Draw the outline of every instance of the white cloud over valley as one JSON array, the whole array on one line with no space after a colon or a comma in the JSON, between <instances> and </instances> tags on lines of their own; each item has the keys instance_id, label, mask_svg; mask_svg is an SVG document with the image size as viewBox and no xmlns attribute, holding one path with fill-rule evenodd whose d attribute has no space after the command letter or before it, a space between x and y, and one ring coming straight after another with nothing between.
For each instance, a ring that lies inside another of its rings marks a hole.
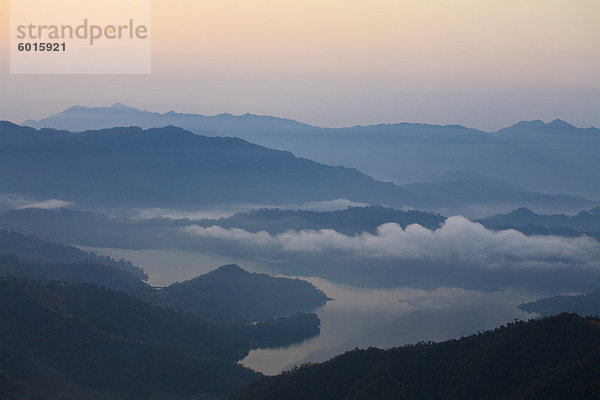
<instances>
[{"instance_id":1,"label":"white cloud over valley","mask_svg":"<svg viewBox=\"0 0 600 400\"><path fill-rule=\"evenodd\" d=\"M441 227L435 230L430 230L414 223L404 229L396 223L387 223L378 227L376 234L366 232L352 237L329 229L318 230L290 231L272 236L267 232L250 232L237 228L225 229L218 226L203 227L195 225L183 228L189 233L202 238L226 242L230 245L272 254L301 254L338 253L364 259L381 259L416 260L442 264L475 264L487 268L515 267L526 268L558 268L571 265L577 265L585 268L600 269L600 243L592 238L584 237L571 238L552 236L527 236L515 230L494 231L486 228L461 216L455 216L447 219Z\"/></svg>"}]
</instances>

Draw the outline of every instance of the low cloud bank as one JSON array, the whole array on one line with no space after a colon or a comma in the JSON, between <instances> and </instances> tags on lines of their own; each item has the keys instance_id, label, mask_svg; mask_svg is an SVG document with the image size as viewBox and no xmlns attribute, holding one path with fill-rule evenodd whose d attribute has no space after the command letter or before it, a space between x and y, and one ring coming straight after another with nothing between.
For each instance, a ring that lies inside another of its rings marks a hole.
<instances>
[{"instance_id":1,"label":"low cloud bank","mask_svg":"<svg viewBox=\"0 0 600 400\"><path fill-rule=\"evenodd\" d=\"M250 250L272 254L299 254L338 253L371 260L378 259L418 260L440 264L460 264L479 265L485 268L517 267L524 268L557 268L576 265L580 267L600 270L600 242L588 237L568 238L552 236L527 236L515 230L492 231L461 216L455 216L447 219L441 227L435 230L430 230L416 224L403 228L394 222L380 225L375 235L366 232L356 236L348 236L329 229L319 230L293 231L272 235L264 231L253 233L238 228L224 229L218 226L204 227L195 225L183 228L189 233L202 238L226 242Z\"/></svg>"},{"instance_id":2,"label":"low cloud bank","mask_svg":"<svg viewBox=\"0 0 600 400\"><path fill-rule=\"evenodd\" d=\"M67 207L75 203L67 201L56 199L49 199L49 200L27 203L19 206L15 209L37 208L44 209L54 209L58 208Z\"/></svg>"},{"instance_id":3,"label":"low cloud bank","mask_svg":"<svg viewBox=\"0 0 600 400\"><path fill-rule=\"evenodd\" d=\"M0 213L15 209L35 208L52 209L63 207L67 207L75 203L58 199L39 200L31 197L13 193L0 193Z\"/></svg>"}]
</instances>

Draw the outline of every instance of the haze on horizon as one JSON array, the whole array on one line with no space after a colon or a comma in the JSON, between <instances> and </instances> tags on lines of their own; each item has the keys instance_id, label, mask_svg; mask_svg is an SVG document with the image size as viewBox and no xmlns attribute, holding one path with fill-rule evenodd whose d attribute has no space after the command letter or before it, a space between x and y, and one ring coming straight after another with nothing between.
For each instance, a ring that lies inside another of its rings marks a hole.
<instances>
[{"instance_id":1,"label":"haze on horizon","mask_svg":"<svg viewBox=\"0 0 600 400\"><path fill-rule=\"evenodd\" d=\"M241 1L197 2L186 0L153 0L152 47L152 75L9 75L8 44L9 0L0 0L0 50L3 54L0 65L0 119L21 123L25 119L40 119L76 104L88 106L106 106L118 101L134 107L159 112L174 111L212 115L226 112L264 114L290 118L314 125L332 127L408 121L438 124L458 124L490 131L498 130L520 120L541 119L547 121L559 118L581 127L600 126L600 49L596 41L600 34L600 3L594 0L561 1L557 0L493 0L484 2L471 0L342 1L338 0Z\"/></svg>"}]
</instances>

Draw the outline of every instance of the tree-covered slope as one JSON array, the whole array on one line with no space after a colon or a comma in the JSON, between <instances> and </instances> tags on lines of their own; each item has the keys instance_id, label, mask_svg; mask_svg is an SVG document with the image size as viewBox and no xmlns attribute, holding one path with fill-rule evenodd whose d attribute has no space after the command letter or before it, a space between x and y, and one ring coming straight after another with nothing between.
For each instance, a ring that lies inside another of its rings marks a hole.
<instances>
[{"instance_id":1,"label":"tree-covered slope","mask_svg":"<svg viewBox=\"0 0 600 400\"><path fill-rule=\"evenodd\" d=\"M235 363L251 347L244 331L205 322L195 317L156 307L121 293L87 285L29 281L21 279L0 279L0 349L1 391L3 399L34 398L56 398L58 393L72 394L70 388L89 388L90 392L105 392L104 398L163 398L175 395L191 398L220 397L248 382L255 374Z\"/></svg>"},{"instance_id":2,"label":"tree-covered slope","mask_svg":"<svg viewBox=\"0 0 600 400\"><path fill-rule=\"evenodd\" d=\"M250 273L235 265L226 265L206 274L185 282L176 283L151 293L152 299L160 304L166 305L191 312L205 319L226 322L261 321L302 311L308 311L323 305L329 298L309 282L303 280L286 278L277 278L264 274Z\"/></svg>"},{"instance_id":3,"label":"tree-covered slope","mask_svg":"<svg viewBox=\"0 0 600 400\"><path fill-rule=\"evenodd\" d=\"M152 293L152 287L129 273L111 265L92 263L85 261L63 262L25 261L13 254L0 254L0 276L13 276L24 277L34 279L44 279L61 281L75 283L85 283L97 285L131 294L139 295L143 293Z\"/></svg>"},{"instance_id":4,"label":"tree-covered slope","mask_svg":"<svg viewBox=\"0 0 600 400\"><path fill-rule=\"evenodd\" d=\"M591 399L600 398L600 320L585 319L573 314L563 314L557 317L508 324L495 330L441 343L425 343L386 350L373 349L352 351L321 364L304 366L278 376L261 378L229 398L246 400L295 399L412 399Z\"/></svg>"},{"instance_id":5,"label":"tree-covered slope","mask_svg":"<svg viewBox=\"0 0 600 400\"><path fill-rule=\"evenodd\" d=\"M24 260L31 261L41 261L49 263L69 263L82 262L91 264L104 265L122 270L141 280L146 280L147 276L142 269L125 260L121 260L117 261L105 256L99 256L93 253L87 252L72 246L60 244L54 241L50 242L39 238L35 232L33 236L11 230L0 228L0 254L13 254ZM38 212L42 212L42 210L29 209L35 214L38 214L36 218L40 226L50 222L41 217ZM92 229L96 228L88 225L85 229ZM54 237L58 235L50 235Z\"/></svg>"}]
</instances>

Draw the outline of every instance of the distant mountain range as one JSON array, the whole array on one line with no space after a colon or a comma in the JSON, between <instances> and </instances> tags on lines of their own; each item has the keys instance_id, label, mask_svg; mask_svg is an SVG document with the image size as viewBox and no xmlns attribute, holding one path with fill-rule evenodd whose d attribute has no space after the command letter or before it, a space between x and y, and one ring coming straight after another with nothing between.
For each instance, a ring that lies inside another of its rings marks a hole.
<instances>
[{"instance_id":1,"label":"distant mountain range","mask_svg":"<svg viewBox=\"0 0 600 400\"><path fill-rule=\"evenodd\" d=\"M351 351L323 363L303 366L277 376L258 379L245 388L229 397L230 400L268 400L283 399L292 400L393 399L461 399L595 399L599 397L598 376L600 369L600 321L596 319L585 319L573 314L564 314L552 318L513 323L487 332L441 343L419 343L385 351L374 348Z\"/></svg>"},{"instance_id":2,"label":"distant mountain range","mask_svg":"<svg viewBox=\"0 0 600 400\"><path fill-rule=\"evenodd\" d=\"M200 136L176 127L144 130L134 127L72 133L65 131L43 130L39 131L5 122L0 122L0 192L22 194L42 198L60 198L90 206L121 207L187 207L228 203L281 204L318 200L349 199L361 202L388 204L399 207L418 201L393 184L379 182L354 169L328 166L296 157L288 152L272 150L235 138L219 138Z\"/></svg>"},{"instance_id":3,"label":"distant mountain range","mask_svg":"<svg viewBox=\"0 0 600 400\"><path fill-rule=\"evenodd\" d=\"M46 127L76 131L134 125L144 128L151 128L175 125L201 135L214 136L234 136L275 149L292 151L295 155L331 165L342 165L356 168L378 179L407 183L426 181L450 171L462 170L478 173L535 191L578 195L600 200L600 133L596 128L580 129L560 120L545 123L541 121L525 121L492 133L471 129L458 125L443 126L407 123L337 128L320 128L290 120L267 116L222 114L215 116L170 112L162 114L139 110L118 103L110 107L88 107L76 106L38 121L26 120L23 125L39 128Z\"/></svg>"},{"instance_id":4,"label":"distant mountain range","mask_svg":"<svg viewBox=\"0 0 600 400\"><path fill-rule=\"evenodd\" d=\"M600 231L600 206L588 211L582 211L573 216L568 216L563 214L555 215L540 215L526 208L520 208L507 214L501 214L478 220L487 227L504 226L524 227L528 225L539 225L554 228L569 228L580 232L591 231Z\"/></svg>"},{"instance_id":5,"label":"distant mountain range","mask_svg":"<svg viewBox=\"0 0 600 400\"><path fill-rule=\"evenodd\" d=\"M352 235L367 232L375 233L377 227L385 223L393 222L405 227L411 224L418 224L434 231L445 221L445 217L435 213L413 210L405 211L379 206L369 207L351 207L345 210L322 212L298 210L263 209L245 213L240 213L228 218L196 221L196 224L203 226L217 225L226 228L240 228L253 232L265 230L272 234L281 233L290 229L298 230L309 229L332 229L345 234ZM457 173L443 175L437 182L400 185L401 189L416 197L429 200L423 202L423 208L447 211L447 215L462 214L467 215L481 213L497 207L506 208L518 204L523 205L528 204L539 210L569 208L573 207L578 210L597 204L571 195L550 195L533 192L502 182L471 173ZM9 216L20 213L25 214L23 209L0 215L0 224L10 220ZM583 221L585 212L581 212Z\"/></svg>"},{"instance_id":6,"label":"distant mountain range","mask_svg":"<svg viewBox=\"0 0 600 400\"><path fill-rule=\"evenodd\" d=\"M295 204L311 201L346 199L362 203L440 211L450 214L463 213L469 216L481 216L522 206L532 207L540 211L575 211L592 207L598 203L580 197L537 193L502 181L466 171L448 173L429 183L399 185L378 181L354 169L328 166L297 157L288 152L269 149L234 138L200 136L176 127L169 127L145 130L133 127L76 133L44 129L40 131L0 121L0 193L12 193L42 199L61 199L76 203L81 208L155 207L170 208L193 208L243 203L272 205Z\"/></svg>"},{"instance_id":7,"label":"distant mountain range","mask_svg":"<svg viewBox=\"0 0 600 400\"><path fill-rule=\"evenodd\" d=\"M539 212L555 212L560 209L564 212L576 212L582 209L594 207L600 203L576 196L560 194L549 194L537 192L497 179L487 177L477 173L465 171L452 171L431 179L433 181L399 185L401 189L417 198L428 199L427 203L423 202L424 208L448 215L464 215L474 219L489 215L495 212L522 207L529 207Z\"/></svg>"},{"instance_id":8,"label":"distant mountain range","mask_svg":"<svg viewBox=\"0 0 600 400\"><path fill-rule=\"evenodd\" d=\"M600 206L588 211L582 211L573 216L568 216L563 214L555 215L540 215L526 208L519 208L507 214L501 214L478 220L478 222L491 229L515 229L527 234L533 234L567 236L577 236L586 235L600 240Z\"/></svg>"}]
</instances>

